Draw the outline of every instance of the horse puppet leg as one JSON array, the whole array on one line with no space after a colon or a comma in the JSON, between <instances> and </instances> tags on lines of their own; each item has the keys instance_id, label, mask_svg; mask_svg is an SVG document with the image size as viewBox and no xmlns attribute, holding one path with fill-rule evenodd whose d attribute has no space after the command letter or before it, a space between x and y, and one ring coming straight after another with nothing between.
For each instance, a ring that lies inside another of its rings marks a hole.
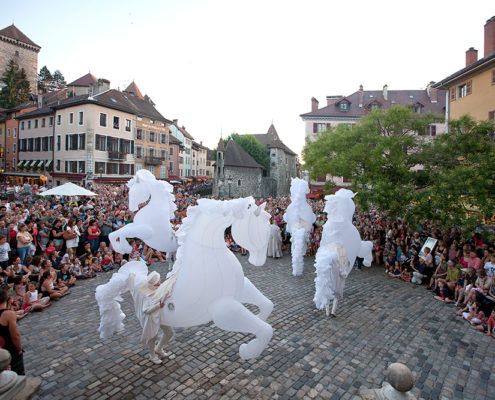
<instances>
[{"instance_id":1,"label":"horse puppet leg","mask_svg":"<svg viewBox=\"0 0 495 400\"><path fill-rule=\"evenodd\" d=\"M265 322L273 310L273 303L258 290L246 276L244 279L244 284L242 292L239 297L239 301L242 303L252 304L257 306L259 309L259 313L257 316Z\"/></svg>"},{"instance_id":2,"label":"horse puppet leg","mask_svg":"<svg viewBox=\"0 0 495 400\"><path fill-rule=\"evenodd\" d=\"M261 354L269 342L273 334L273 328L267 323L263 321L248 310L242 304L231 297L223 297L212 303L210 307L210 314L215 325L224 330L234 332L251 333L257 336L248 343L242 344L239 348L239 355L243 360L247 360L256 357Z\"/></svg>"},{"instance_id":3,"label":"horse puppet leg","mask_svg":"<svg viewBox=\"0 0 495 400\"><path fill-rule=\"evenodd\" d=\"M132 223L110 233L109 236L113 249L117 252L123 254L128 254L132 252L132 248L127 241L126 238L138 238L144 241L152 237L153 231L149 226L145 225L137 225Z\"/></svg>"}]
</instances>

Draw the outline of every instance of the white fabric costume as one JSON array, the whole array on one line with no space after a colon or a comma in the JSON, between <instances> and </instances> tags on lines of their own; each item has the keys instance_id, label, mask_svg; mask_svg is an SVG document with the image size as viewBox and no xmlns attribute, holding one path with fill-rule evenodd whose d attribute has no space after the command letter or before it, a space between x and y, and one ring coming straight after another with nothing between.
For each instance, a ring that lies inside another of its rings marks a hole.
<instances>
[{"instance_id":1,"label":"white fabric costume","mask_svg":"<svg viewBox=\"0 0 495 400\"><path fill-rule=\"evenodd\" d=\"M316 217L306 199L306 194L309 193L309 187L307 181L297 178L292 178L290 191L291 193L291 203L288 207L284 216L284 220L287 224L286 230L291 234L291 248L293 275L298 276L302 275L304 266L303 259L306 252L309 239L309 235L313 227Z\"/></svg>"},{"instance_id":2,"label":"white fabric costume","mask_svg":"<svg viewBox=\"0 0 495 400\"><path fill-rule=\"evenodd\" d=\"M282 257L282 244L281 229L274 223L270 225L270 234L268 243L267 256L270 257L278 258Z\"/></svg>"},{"instance_id":3,"label":"white fabric costume","mask_svg":"<svg viewBox=\"0 0 495 400\"><path fill-rule=\"evenodd\" d=\"M314 302L318 309L326 308L327 316L330 312L329 305L333 299L333 306L331 314L335 316L338 300L342 298L346 279L353 267L356 257L364 257L364 266L370 266L372 258L372 241L362 242L359 233L352 223L352 218L355 211L355 206L352 199L355 195L352 191L345 189L339 189L335 195L325 196L326 202L324 210L329 218L323 227L322 239L315 258L316 273Z\"/></svg>"}]
</instances>

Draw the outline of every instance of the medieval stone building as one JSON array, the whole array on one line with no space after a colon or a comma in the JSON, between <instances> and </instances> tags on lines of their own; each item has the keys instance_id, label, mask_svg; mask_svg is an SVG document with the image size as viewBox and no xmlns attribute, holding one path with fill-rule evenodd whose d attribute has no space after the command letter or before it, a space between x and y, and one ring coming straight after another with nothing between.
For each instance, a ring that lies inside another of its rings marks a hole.
<instances>
[{"instance_id":1,"label":"medieval stone building","mask_svg":"<svg viewBox=\"0 0 495 400\"><path fill-rule=\"evenodd\" d=\"M297 155L281 141L275 128L272 123L267 133L252 135L265 147L270 160L268 170L258 163L236 142L230 139L225 147L221 138L216 151L216 159L214 176L213 195L221 197L239 197L252 196L256 197L285 196L289 194L291 178L297 176Z\"/></svg>"},{"instance_id":2,"label":"medieval stone building","mask_svg":"<svg viewBox=\"0 0 495 400\"><path fill-rule=\"evenodd\" d=\"M32 41L13 24L12 25L0 30L0 75L2 75L6 69L10 60L14 60L18 64L19 68L24 68L28 80L30 85L31 93L37 94L38 55L41 47L36 44Z\"/></svg>"}]
</instances>

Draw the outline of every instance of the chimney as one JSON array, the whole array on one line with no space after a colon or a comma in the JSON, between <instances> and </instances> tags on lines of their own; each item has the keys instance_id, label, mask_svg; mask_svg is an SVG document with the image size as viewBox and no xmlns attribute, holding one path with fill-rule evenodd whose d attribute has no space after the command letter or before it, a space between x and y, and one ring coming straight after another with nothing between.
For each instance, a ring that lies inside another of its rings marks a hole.
<instances>
[{"instance_id":1,"label":"chimney","mask_svg":"<svg viewBox=\"0 0 495 400\"><path fill-rule=\"evenodd\" d=\"M43 106L43 96L39 94L38 93L37 100L37 106L38 108L42 108Z\"/></svg>"},{"instance_id":2,"label":"chimney","mask_svg":"<svg viewBox=\"0 0 495 400\"><path fill-rule=\"evenodd\" d=\"M317 99L313 97L312 96L311 103L311 112L314 112L318 110L318 107L319 103Z\"/></svg>"},{"instance_id":3,"label":"chimney","mask_svg":"<svg viewBox=\"0 0 495 400\"><path fill-rule=\"evenodd\" d=\"M334 104L339 100L343 98L345 96L339 95L329 95L331 96L326 96L327 104L327 106L333 105Z\"/></svg>"},{"instance_id":4,"label":"chimney","mask_svg":"<svg viewBox=\"0 0 495 400\"><path fill-rule=\"evenodd\" d=\"M364 91L362 83L359 87L359 107L361 108L363 107L364 97Z\"/></svg>"},{"instance_id":5,"label":"chimney","mask_svg":"<svg viewBox=\"0 0 495 400\"><path fill-rule=\"evenodd\" d=\"M492 53L493 52L495 52L495 16L494 16L488 20L487 21L484 27L484 57L486 57Z\"/></svg>"},{"instance_id":6,"label":"chimney","mask_svg":"<svg viewBox=\"0 0 495 400\"><path fill-rule=\"evenodd\" d=\"M178 126L178 119L173 119L173 123L177 126Z\"/></svg>"},{"instance_id":7,"label":"chimney","mask_svg":"<svg viewBox=\"0 0 495 400\"><path fill-rule=\"evenodd\" d=\"M474 63L478 60L478 49L477 51L474 47L470 47L466 52L466 67Z\"/></svg>"},{"instance_id":8,"label":"chimney","mask_svg":"<svg viewBox=\"0 0 495 400\"><path fill-rule=\"evenodd\" d=\"M383 87L383 97L385 101L388 101L388 86L386 83Z\"/></svg>"},{"instance_id":9,"label":"chimney","mask_svg":"<svg viewBox=\"0 0 495 400\"><path fill-rule=\"evenodd\" d=\"M431 102L433 103L437 103L438 101L438 89L432 87L432 85L436 82L432 81L427 85L426 89L428 97L429 97Z\"/></svg>"}]
</instances>

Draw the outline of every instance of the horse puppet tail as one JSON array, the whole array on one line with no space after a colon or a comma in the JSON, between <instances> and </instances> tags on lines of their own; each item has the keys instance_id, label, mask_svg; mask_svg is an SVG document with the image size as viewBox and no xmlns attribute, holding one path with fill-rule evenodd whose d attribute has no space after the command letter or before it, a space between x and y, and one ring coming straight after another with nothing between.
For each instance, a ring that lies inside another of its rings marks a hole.
<instances>
[{"instance_id":1,"label":"horse puppet tail","mask_svg":"<svg viewBox=\"0 0 495 400\"><path fill-rule=\"evenodd\" d=\"M293 244L291 250L292 256L292 260L293 276L299 276L303 274L304 264L304 256L306 252L306 245L307 235L305 229L302 227L297 227L292 229L292 242Z\"/></svg>"},{"instance_id":2,"label":"horse puppet tail","mask_svg":"<svg viewBox=\"0 0 495 400\"><path fill-rule=\"evenodd\" d=\"M315 295L313 300L317 309L322 309L326 307L335 296L335 278L332 273L334 268L337 268L338 254L325 246L319 248L315 258L315 266L317 275L315 279Z\"/></svg>"},{"instance_id":3,"label":"horse puppet tail","mask_svg":"<svg viewBox=\"0 0 495 400\"><path fill-rule=\"evenodd\" d=\"M126 316L122 311L120 302L123 300L121 295L146 278L148 271L146 264L142 262L133 261L127 263L119 269L119 271L113 274L110 280L105 284L99 285L96 289L95 297L99 308L100 316L100 320L99 331L101 339L108 339L116 333L124 330L124 326L123 321Z\"/></svg>"}]
</instances>

